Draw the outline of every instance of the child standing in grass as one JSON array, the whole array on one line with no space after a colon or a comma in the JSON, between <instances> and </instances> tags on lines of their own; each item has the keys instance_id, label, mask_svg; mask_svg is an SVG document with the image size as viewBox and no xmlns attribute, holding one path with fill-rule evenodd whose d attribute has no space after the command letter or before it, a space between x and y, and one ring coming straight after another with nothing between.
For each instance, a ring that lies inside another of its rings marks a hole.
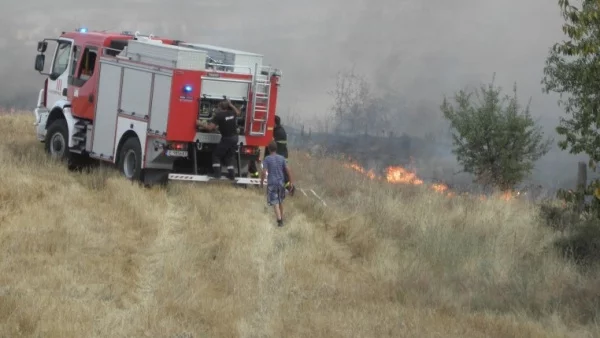
<instances>
[{"instance_id":1,"label":"child standing in grass","mask_svg":"<svg viewBox=\"0 0 600 338\"><path fill-rule=\"evenodd\" d=\"M261 190L263 186L265 175L268 171L267 186L267 201L270 206L274 206L275 213L277 220L278 226L283 226L283 210L282 206L286 192L285 183L286 174L289 181L289 185L293 187L291 174L285 158L277 153L277 145L275 141L273 141L268 144L269 155L264 158L263 163L263 168L261 172L260 183Z\"/></svg>"}]
</instances>

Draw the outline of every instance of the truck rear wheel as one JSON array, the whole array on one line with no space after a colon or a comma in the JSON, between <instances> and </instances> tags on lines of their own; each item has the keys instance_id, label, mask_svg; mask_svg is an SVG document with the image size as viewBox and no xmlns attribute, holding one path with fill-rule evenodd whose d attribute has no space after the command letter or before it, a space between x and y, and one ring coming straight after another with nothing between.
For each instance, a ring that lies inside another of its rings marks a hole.
<instances>
[{"instance_id":1,"label":"truck rear wheel","mask_svg":"<svg viewBox=\"0 0 600 338\"><path fill-rule=\"evenodd\" d=\"M119 154L119 159L118 163L120 172L129 180L140 180L141 176L142 155L141 150L141 146L139 141L137 137L130 137L124 143Z\"/></svg>"}]
</instances>

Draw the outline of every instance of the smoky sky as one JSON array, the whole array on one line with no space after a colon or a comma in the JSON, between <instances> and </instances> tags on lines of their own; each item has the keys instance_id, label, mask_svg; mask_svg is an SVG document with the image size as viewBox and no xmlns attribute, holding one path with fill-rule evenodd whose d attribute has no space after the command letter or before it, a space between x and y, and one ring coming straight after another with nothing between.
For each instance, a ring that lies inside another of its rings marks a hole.
<instances>
[{"instance_id":1,"label":"smoky sky","mask_svg":"<svg viewBox=\"0 0 600 338\"><path fill-rule=\"evenodd\" d=\"M0 60L0 99L31 96L31 105L35 104L36 94L44 79L33 70L36 40L46 37L55 37L62 31L84 26L93 30L129 30L240 49L263 54L267 63L282 69L283 76L278 105L280 115L298 119L308 123L325 115L332 101L328 91L333 90L336 72L352 67L369 79L376 94L392 93L398 99L399 131L421 134L443 126L439 106L444 96L464 87L488 83L496 72L496 83L510 91L514 82L518 84L519 96L524 104L531 97L532 114L540 118L547 132L552 133L562 112L556 103L557 96L542 94L540 85L545 58L552 44L564 38L561 28L562 23L557 0L311 0L295 1L287 0L219 1L189 0L109 0L88 2L68 0L30 1L5 1L0 12L0 49L2 53Z\"/></svg>"},{"instance_id":2,"label":"smoky sky","mask_svg":"<svg viewBox=\"0 0 600 338\"><path fill-rule=\"evenodd\" d=\"M549 47L562 38L561 23L557 1L539 0L426 0L375 0L281 1L261 0L245 1L137 0L109 0L92 2L56 0L52 1L5 1L0 15L3 35L0 40L3 56L0 61L2 73L11 75L11 82L3 81L2 95L6 96L39 87L42 79L32 68L36 40L45 37L54 37L62 31L84 26L90 29L135 30L192 41L210 43L264 54L267 61L283 70L284 75L279 104L284 112L287 106L294 106L297 114L309 117L322 114L331 101L327 93L333 86L335 72L352 66L369 78L378 91L391 90L414 102L429 101L436 107L444 94L448 95L461 87L491 80L493 71L497 73L497 82L508 89L516 80L522 98L533 97L533 114L556 117L559 112L554 98L542 94L540 88L543 63Z\"/></svg>"}]
</instances>

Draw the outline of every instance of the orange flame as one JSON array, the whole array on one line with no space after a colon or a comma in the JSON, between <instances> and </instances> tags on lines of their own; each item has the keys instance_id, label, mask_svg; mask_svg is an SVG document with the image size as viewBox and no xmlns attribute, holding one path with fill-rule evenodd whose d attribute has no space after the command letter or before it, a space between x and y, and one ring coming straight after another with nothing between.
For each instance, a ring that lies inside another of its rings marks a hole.
<instances>
[{"instance_id":1,"label":"orange flame","mask_svg":"<svg viewBox=\"0 0 600 338\"><path fill-rule=\"evenodd\" d=\"M448 190L448 186L444 184L438 183L436 183L431 186L433 190L437 192L442 193Z\"/></svg>"},{"instance_id":2,"label":"orange flame","mask_svg":"<svg viewBox=\"0 0 600 338\"><path fill-rule=\"evenodd\" d=\"M425 183L417 177L416 173L407 170L401 167L397 166L387 167L386 174L386 178L387 182L396 184L399 183L418 185Z\"/></svg>"},{"instance_id":3,"label":"orange flame","mask_svg":"<svg viewBox=\"0 0 600 338\"><path fill-rule=\"evenodd\" d=\"M424 181L417 176L415 172L410 171L400 166L391 166L386 169L386 174L385 178L379 177L372 169L367 171L365 168L355 163L345 163L344 167L350 168L366 176L372 180L380 180L385 179L388 183L395 184L402 184L423 185ZM449 187L445 184L441 183L435 183L430 185L430 188L436 192L444 194L448 197L452 197L456 196L456 192L449 191ZM521 192L506 191L501 194L499 198L507 201L512 200L519 196ZM483 201L488 198L484 195L480 195L479 199Z\"/></svg>"},{"instance_id":4,"label":"orange flame","mask_svg":"<svg viewBox=\"0 0 600 338\"><path fill-rule=\"evenodd\" d=\"M500 198L507 201L515 199L515 198L521 194L518 190L517 192L512 191L508 190L510 191L506 191L501 194Z\"/></svg>"},{"instance_id":5,"label":"orange flame","mask_svg":"<svg viewBox=\"0 0 600 338\"><path fill-rule=\"evenodd\" d=\"M354 170L363 174L373 180L373 179L377 178L377 176L373 171L373 170L366 171L365 169L357 164L353 164L355 163L351 164L344 165L347 167L354 169Z\"/></svg>"}]
</instances>

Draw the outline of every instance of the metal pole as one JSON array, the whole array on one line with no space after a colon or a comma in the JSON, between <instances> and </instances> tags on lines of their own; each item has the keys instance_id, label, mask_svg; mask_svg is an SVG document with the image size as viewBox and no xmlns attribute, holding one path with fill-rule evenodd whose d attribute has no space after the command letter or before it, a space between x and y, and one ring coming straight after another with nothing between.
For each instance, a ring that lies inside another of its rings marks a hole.
<instances>
[{"instance_id":1,"label":"metal pole","mask_svg":"<svg viewBox=\"0 0 600 338\"><path fill-rule=\"evenodd\" d=\"M194 175L198 175L197 155L197 148L195 143L191 143L189 146L192 150L193 171L193 173Z\"/></svg>"},{"instance_id":2,"label":"metal pole","mask_svg":"<svg viewBox=\"0 0 600 338\"><path fill-rule=\"evenodd\" d=\"M241 170L241 159L240 150L240 146L238 143L237 150L237 163L238 173L238 177L242 177Z\"/></svg>"}]
</instances>

